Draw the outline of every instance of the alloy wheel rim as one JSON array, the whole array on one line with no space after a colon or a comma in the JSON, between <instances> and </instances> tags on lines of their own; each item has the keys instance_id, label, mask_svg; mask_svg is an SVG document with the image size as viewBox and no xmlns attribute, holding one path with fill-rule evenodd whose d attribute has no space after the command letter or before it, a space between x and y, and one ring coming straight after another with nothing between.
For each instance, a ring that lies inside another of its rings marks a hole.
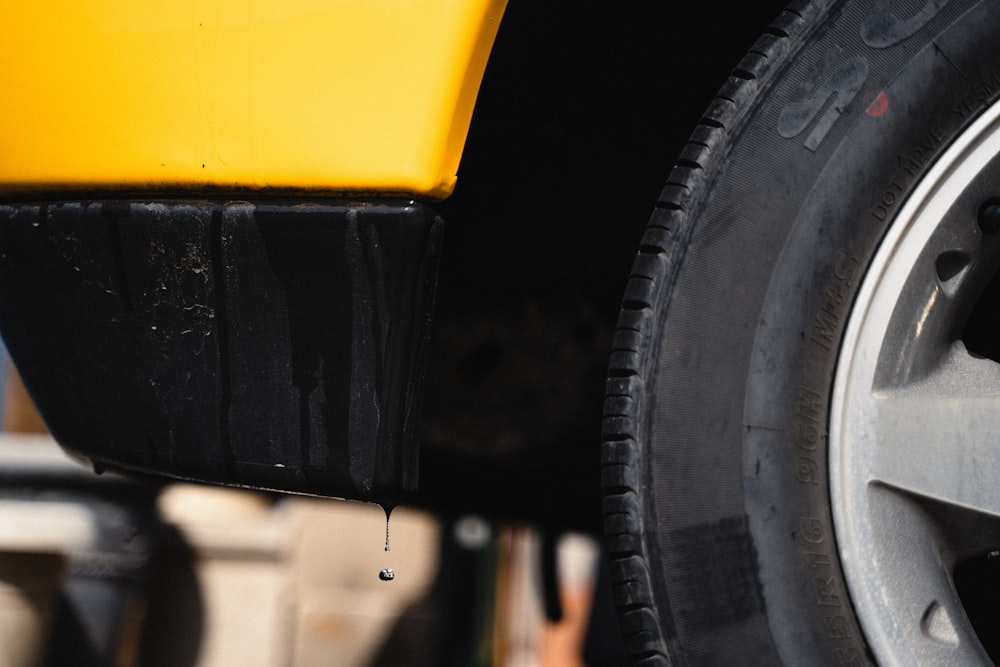
<instances>
[{"instance_id":1,"label":"alloy wheel rim","mask_svg":"<svg viewBox=\"0 0 1000 667\"><path fill-rule=\"evenodd\" d=\"M985 203L1000 195L1000 104L995 104L963 131L922 178L900 210L863 279L846 331L835 376L829 434L831 498L836 536L852 601L875 659L882 665L992 664L968 618L952 576L957 563L1000 546L1000 363L970 351L963 337L963 325L1000 265L1000 235L979 225Z\"/></svg>"}]
</instances>

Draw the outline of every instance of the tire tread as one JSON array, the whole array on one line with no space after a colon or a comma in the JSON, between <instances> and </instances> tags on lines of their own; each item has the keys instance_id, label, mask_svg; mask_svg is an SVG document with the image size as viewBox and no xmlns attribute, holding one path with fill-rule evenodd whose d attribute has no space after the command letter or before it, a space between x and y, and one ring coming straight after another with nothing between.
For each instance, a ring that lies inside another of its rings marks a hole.
<instances>
[{"instance_id":1,"label":"tire tread","mask_svg":"<svg viewBox=\"0 0 1000 667\"><path fill-rule=\"evenodd\" d=\"M611 563L612 585L625 645L637 665L683 665L684 659L669 648L673 631L655 610L669 607L669 601L657 600L649 563L656 560L655 530L646 527L653 520L645 514L643 497L651 492L641 465L643 420L650 408L642 404L655 370L654 351L656 322L666 303L668 287L677 270L691 228L691 214L710 188L712 172L724 158L728 137L735 131L760 92L828 2L824 0L805 0L794 2L774 20L739 63L703 115L680 154L656 204L628 280L610 357L602 433L602 478L605 545Z\"/></svg>"}]
</instances>

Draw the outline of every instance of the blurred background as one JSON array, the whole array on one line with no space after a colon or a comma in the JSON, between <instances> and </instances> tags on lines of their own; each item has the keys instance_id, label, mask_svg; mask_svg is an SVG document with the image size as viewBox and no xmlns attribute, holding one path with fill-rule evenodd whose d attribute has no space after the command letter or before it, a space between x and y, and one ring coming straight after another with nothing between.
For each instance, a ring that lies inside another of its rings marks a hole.
<instances>
[{"instance_id":1,"label":"blurred background","mask_svg":"<svg viewBox=\"0 0 1000 667\"><path fill-rule=\"evenodd\" d=\"M179 667L377 665L583 665L598 563L598 546L592 537L569 533L553 543L534 527L499 524L474 515L444 517L403 507L393 511L389 525L390 551L386 551L386 517L380 506L178 483L139 483L108 473L99 475L68 458L50 438L11 366L7 365L2 388L3 431L0 442L0 665L7 667L47 666L150 665ZM541 576L546 558L555 558L558 621L546 612ZM395 578L383 582L379 572L390 567Z\"/></svg>"}]
</instances>

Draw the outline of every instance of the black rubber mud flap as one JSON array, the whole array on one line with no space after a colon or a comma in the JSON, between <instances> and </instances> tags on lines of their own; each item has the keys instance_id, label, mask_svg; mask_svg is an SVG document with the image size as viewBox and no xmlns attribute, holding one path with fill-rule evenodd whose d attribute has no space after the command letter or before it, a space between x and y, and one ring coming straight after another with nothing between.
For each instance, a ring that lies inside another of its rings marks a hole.
<instances>
[{"instance_id":1,"label":"black rubber mud flap","mask_svg":"<svg viewBox=\"0 0 1000 667\"><path fill-rule=\"evenodd\" d=\"M66 448L103 466L209 482L374 501L390 507L416 488L418 465L417 429L442 226L433 212L416 203L247 203L108 201L5 205L0 210L0 329L26 384L56 438Z\"/></svg>"}]
</instances>

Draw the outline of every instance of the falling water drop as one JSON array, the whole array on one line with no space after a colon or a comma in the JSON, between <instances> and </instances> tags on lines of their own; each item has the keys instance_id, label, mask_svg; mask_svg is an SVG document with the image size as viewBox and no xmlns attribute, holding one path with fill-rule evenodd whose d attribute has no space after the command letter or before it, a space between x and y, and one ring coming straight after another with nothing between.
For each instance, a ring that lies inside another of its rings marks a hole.
<instances>
[{"instance_id":1,"label":"falling water drop","mask_svg":"<svg viewBox=\"0 0 1000 667\"><path fill-rule=\"evenodd\" d=\"M383 509L385 513L386 517L385 544L384 547L385 552L390 552L390 516L393 506L389 505L383 505ZM379 573L379 579L382 581L391 581L395 578L395 574L392 568L384 568Z\"/></svg>"}]
</instances>

